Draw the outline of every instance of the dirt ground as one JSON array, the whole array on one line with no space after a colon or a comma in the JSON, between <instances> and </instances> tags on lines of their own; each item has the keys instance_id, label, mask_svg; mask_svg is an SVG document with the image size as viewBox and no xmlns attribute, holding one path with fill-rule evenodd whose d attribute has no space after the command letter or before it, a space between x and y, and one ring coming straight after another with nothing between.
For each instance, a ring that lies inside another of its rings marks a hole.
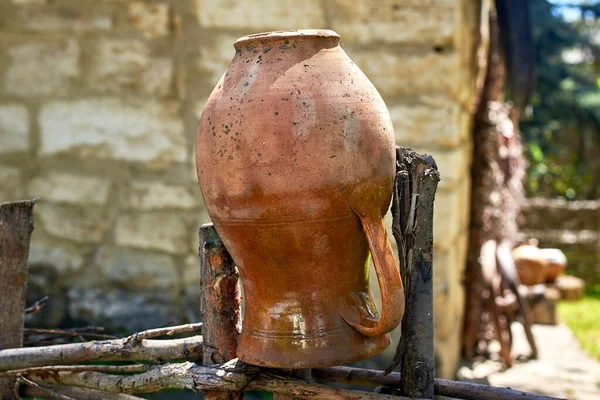
<instances>
[{"instance_id":1,"label":"dirt ground","mask_svg":"<svg viewBox=\"0 0 600 400\"><path fill-rule=\"evenodd\" d=\"M462 366L458 373L458 379L479 383L488 383L495 386L502 386L545 395L573 400L600 400L600 362L587 355L566 325L551 326L541 325L534 325L533 330L539 354L538 359L524 362L518 362L511 368L503 370L502 365L496 361L477 362ZM529 348L521 325L515 323L513 330L515 341L515 351L519 354L529 354Z\"/></svg>"}]
</instances>

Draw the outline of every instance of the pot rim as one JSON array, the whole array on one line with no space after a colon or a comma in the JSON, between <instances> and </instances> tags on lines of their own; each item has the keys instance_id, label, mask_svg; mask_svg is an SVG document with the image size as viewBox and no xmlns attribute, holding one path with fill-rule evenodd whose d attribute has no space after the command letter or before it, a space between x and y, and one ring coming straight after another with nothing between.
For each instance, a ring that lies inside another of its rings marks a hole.
<instances>
[{"instance_id":1,"label":"pot rim","mask_svg":"<svg viewBox=\"0 0 600 400\"><path fill-rule=\"evenodd\" d=\"M252 42L259 41L263 42L267 40L270 41L283 39L312 37L317 38L332 38L337 41L339 41L340 37L335 31L326 29L295 29L291 30L284 30L270 31L252 34L241 37L235 41L234 46L236 49L244 45L246 45Z\"/></svg>"}]
</instances>

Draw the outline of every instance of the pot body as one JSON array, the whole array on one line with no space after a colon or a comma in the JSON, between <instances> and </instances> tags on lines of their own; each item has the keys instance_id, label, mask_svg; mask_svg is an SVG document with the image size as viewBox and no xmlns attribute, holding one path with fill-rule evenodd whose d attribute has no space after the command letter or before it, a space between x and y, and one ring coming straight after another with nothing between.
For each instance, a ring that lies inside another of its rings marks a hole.
<instances>
[{"instance_id":1,"label":"pot body","mask_svg":"<svg viewBox=\"0 0 600 400\"><path fill-rule=\"evenodd\" d=\"M339 36L332 31L300 30L268 33L243 37L235 43L236 55L206 103L197 133L196 162L201 191L212 221L239 269L244 289L245 305L243 327L238 346L238 357L247 363L278 368L308 368L354 362L379 353L389 345L388 334L366 336L353 329L346 320L376 318L377 312L368 289L369 247L361 222L350 205L349 195L363 190L371 208L382 218L389 206L395 169L395 139L387 108L373 85L339 46Z\"/></svg>"}]
</instances>

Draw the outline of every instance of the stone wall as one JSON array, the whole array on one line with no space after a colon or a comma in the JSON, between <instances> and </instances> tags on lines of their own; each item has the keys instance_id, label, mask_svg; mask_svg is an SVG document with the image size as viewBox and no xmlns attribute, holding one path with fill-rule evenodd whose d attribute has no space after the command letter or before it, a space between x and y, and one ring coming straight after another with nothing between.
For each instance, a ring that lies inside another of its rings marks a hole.
<instances>
[{"instance_id":1,"label":"stone wall","mask_svg":"<svg viewBox=\"0 0 600 400\"><path fill-rule=\"evenodd\" d=\"M600 284L600 201L570 201L533 198L528 200L523 210L521 225L521 233L523 239L536 238L540 241L540 247L549 247L561 249L567 257L568 263L567 272L586 280L587 285Z\"/></svg>"},{"instance_id":2,"label":"stone wall","mask_svg":"<svg viewBox=\"0 0 600 400\"><path fill-rule=\"evenodd\" d=\"M202 204L193 165L194 134L203 104L233 56L233 40L243 35L267 30L298 28L331 28L341 34L344 48L379 89L390 109L398 143L435 155L443 178L436 201L435 225L435 324L439 374L448 378L453 372L457 359L464 296L461 280L465 259L469 191L470 137L471 113L485 34L481 19L482 2L463 0L332 0L264 0L260 1L174 0L0 0L0 201L39 196L31 255L31 299L48 293L52 302L40 324L56 326L75 322L101 324L109 328L133 330L198 319L197 226L209 220Z\"/></svg>"}]
</instances>

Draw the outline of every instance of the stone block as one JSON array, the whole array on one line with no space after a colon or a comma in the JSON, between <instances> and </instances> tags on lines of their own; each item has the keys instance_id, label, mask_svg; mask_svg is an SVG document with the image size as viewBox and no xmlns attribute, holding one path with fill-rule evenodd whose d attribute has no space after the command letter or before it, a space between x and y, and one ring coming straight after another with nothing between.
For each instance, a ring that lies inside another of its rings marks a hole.
<instances>
[{"instance_id":1,"label":"stone block","mask_svg":"<svg viewBox=\"0 0 600 400\"><path fill-rule=\"evenodd\" d=\"M200 73L209 74L210 78L210 85L216 85L236 53L233 44L238 37L238 35L223 34L218 34L213 37L213 40L205 42L200 50L200 57L198 65Z\"/></svg>"},{"instance_id":2,"label":"stone block","mask_svg":"<svg viewBox=\"0 0 600 400\"><path fill-rule=\"evenodd\" d=\"M64 4L60 4L56 6L46 7L29 7L25 9L21 13L25 29L38 32L75 32L106 31L113 28L112 15L108 12L95 9L74 7L73 5Z\"/></svg>"},{"instance_id":3,"label":"stone block","mask_svg":"<svg viewBox=\"0 0 600 400\"><path fill-rule=\"evenodd\" d=\"M42 5L47 4L47 0L11 0L13 4L20 5Z\"/></svg>"},{"instance_id":4,"label":"stone block","mask_svg":"<svg viewBox=\"0 0 600 400\"><path fill-rule=\"evenodd\" d=\"M140 101L127 101L115 98L101 98L63 102L51 102L42 107L39 118L39 123L41 132L40 155L45 156L67 153L72 156L83 158L145 162L147 167L154 168L165 167L175 162L185 162L187 157L187 146L184 129L178 105L172 102Z\"/></svg>"},{"instance_id":5,"label":"stone block","mask_svg":"<svg viewBox=\"0 0 600 400\"><path fill-rule=\"evenodd\" d=\"M200 25L207 28L221 28L245 30L249 33L254 33L267 30L288 29L310 27L318 28L326 26L325 15L319 0L307 0L299 2L294 0L264 0L259 4L250 4L243 0L216 1L212 0L196 0L196 12Z\"/></svg>"},{"instance_id":6,"label":"stone block","mask_svg":"<svg viewBox=\"0 0 600 400\"><path fill-rule=\"evenodd\" d=\"M108 331L126 330L130 332L135 332L153 328L178 324L182 320L176 305L176 300L167 294L155 291L133 292L122 290L109 290L81 288L71 288L68 292L68 309L70 320L87 325L104 326Z\"/></svg>"},{"instance_id":7,"label":"stone block","mask_svg":"<svg viewBox=\"0 0 600 400\"><path fill-rule=\"evenodd\" d=\"M199 255L189 255L185 260L182 278L182 285L184 290L185 302L185 310L187 321L200 321L200 274Z\"/></svg>"},{"instance_id":8,"label":"stone block","mask_svg":"<svg viewBox=\"0 0 600 400\"><path fill-rule=\"evenodd\" d=\"M452 3L443 5L437 4L427 9L417 6L411 6L395 0L383 0L375 3L368 0L349 1L345 0L335 0L330 6L332 27L342 38L345 43L369 44L374 42L419 44L432 46L450 44L456 27L456 4Z\"/></svg>"},{"instance_id":9,"label":"stone block","mask_svg":"<svg viewBox=\"0 0 600 400\"><path fill-rule=\"evenodd\" d=\"M160 96L165 96L170 92L173 80L173 68L172 61L167 58L153 58L149 48L143 40L131 39L103 38L97 42L92 57L91 65L85 80L88 87L101 92L119 92L128 90Z\"/></svg>"},{"instance_id":10,"label":"stone block","mask_svg":"<svg viewBox=\"0 0 600 400\"><path fill-rule=\"evenodd\" d=\"M81 270L84 262L84 254L80 248L75 249L74 247L63 245L50 244L40 240L33 240L30 247L29 260L29 265L41 269L46 269L54 271L60 279L67 279ZM45 204L41 204L37 206L45 207Z\"/></svg>"},{"instance_id":11,"label":"stone block","mask_svg":"<svg viewBox=\"0 0 600 400\"><path fill-rule=\"evenodd\" d=\"M465 210L469 210L469 204L463 193L464 185L461 185L454 190L440 189L437 191L434 205L434 219L433 223L434 231L434 245L438 248L448 248L465 228L463 215L465 214Z\"/></svg>"},{"instance_id":12,"label":"stone block","mask_svg":"<svg viewBox=\"0 0 600 400\"><path fill-rule=\"evenodd\" d=\"M24 193L22 183L21 171L17 168L0 164L0 203L5 202L18 200L22 200Z\"/></svg>"},{"instance_id":13,"label":"stone block","mask_svg":"<svg viewBox=\"0 0 600 400\"><path fill-rule=\"evenodd\" d=\"M440 172L441 180L438 185L439 189L454 189L464 182L470 182L470 171L472 156L472 149L470 143L462 143L458 148L449 151L441 148L421 146L415 146L413 150L423 153L427 153L433 156Z\"/></svg>"},{"instance_id":14,"label":"stone block","mask_svg":"<svg viewBox=\"0 0 600 400\"><path fill-rule=\"evenodd\" d=\"M394 104L388 107L394 128L397 143L404 146L423 147L438 146L445 149L453 149L460 145L463 139L460 128L461 107L453 100L445 96L422 96L421 102L411 102L407 104Z\"/></svg>"},{"instance_id":15,"label":"stone block","mask_svg":"<svg viewBox=\"0 0 600 400\"><path fill-rule=\"evenodd\" d=\"M154 58L150 64L146 67L141 76L138 84L140 92L159 97L166 97L172 92L174 72L172 59L166 58Z\"/></svg>"},{"instance_id":16,"label":"stone block","mask_svg":"<svg viewBox=\"0 0 600 400\"><path fill-rule=\"evenodd\" d=\"M459 249L455 247L451 247L446 249L434 249L434 264L433 268L434 278L434 318L435 336L436 340L444 340L448 337L457 329L456 322L462 314L462 310L458 310L457 303L461 305L464 296L464 292L460 281L457 277L458 273L462 268L459 264L461 258L459 253Z\"/></svg>"},{"instance_id":17,"label":"stone block","mask_svg":"<svg viewBox=\"0 0 600 400\"><path fill-rule=\"evenodd\" d=\"M10 60L5 77L5 89L7 93L28 97L47 96L47 95L58 96L66 94L74 85L74 81L79 78L81 72L79 64L80 52L79 47L75 41L70 39L54 40L44 42L31 41L11 46L6 50Z\"/></svg>"},{"instance_id":18,"label":"stone block","mask_svg":"<svg viewBox=\"0 0 600 400\"><path fill-rule=\"evenodd\" d=\"M141 211L167 209L181 209L186 210L198 208L201 204L200 195L197 191L192 191L189 187L173 185L169 185L159 181L148 182L138 181L133 181L122 193L120 204L122 208Z\"/></svg>"},{"instance_id":19,"label":"stone block","mask_svg":"<svg viewBox=\"0 0 600 400\"><path fill-rule=\"evenodd\" d=\"M151 38L163 36L169 34L169 7L167 4L159 3L155 3L149 4L141 1L137 1L128 5L128 15L130 23L143 33L145 37Z\"/></svg>"},{"instance_id":20,"label":"stone block","mask_svg":"<svg viewBox=\"0 0 600 400\"><path fill-rule=\"evenodd\" d=\"M102 211L96 207L84 209L78 207L47 203L41 203L36 206L35 211L36 220L40 221L44 229L44 231L53 236L82 243L99 243L103 238L105 233L108 228L108 220Z\"/></svg>"},{"instance_id":21,"label":"stone block","mask_svg":"<svg viewBox=\"0 0 600 400\"><path fill-rule=\"evenodd\" d=\"M456 53L452 51L438 53L431 51L420 53L408 53L391 51L387 49L353 49L348 47L346 49L351 57L373 83L387 102L391 103L390 99L395 96L416 95L426 92L435 93L444 93L454 98L457 84L455 77L458 67L458 58Z\"/></svg>"},{"instance_id":22,"label":"stone block","mask_svg":"<svg viewBox=\"0 0 600 400\"><path fill-rule=\"evenodd\" d=\"M42 264L30 262L28 279L27 283L26 304L31 305L42 298L48 296L49 300L44 307L42 312L33 314L27 314L25 317L27 327L36 328L44 328L55 329L63 324L67 318L67 304L66 287L69 281L50 265L43 263Z\"/></svg>"},{"instance_id":23,"label":"stone block","mask_svg":"<svg viewBox=\"0 0 600 400\"><path fill-rule=\"evenodd\" d=\"M29 113L24 106L16 104L5 104L0 106L0 136L2 139L0 145L0 154L7 153L28 151L29 146L29 134L30 122Z\"/></svg>"},{"instance_id":24,"label":"stone block","mask_svg":"<svg viewBox=\"0 0 600 400\"><path fill-rule=\"evenodd\" d=\"M94 258L92 268L88 271L94 278L87 281L90 286L97 287L103 282L105 287L116 288L116 287L133 291L153 290L172 291L177 286L178 276L177 270L172 257L157 253L151 253L113 247L102 247Z\"/></svg>"},{"instance_id":25,"label":"stone block","mask_svg":"<svg viewBox=\"0 0 600 400\"><path fill-rule=\"evenodd\" d=\"M446 379L454 379L460 362L461 342L460 334L462 323L462 319L456 319L455 322L456 328L450 336L445 340L434 340L434 348L436 363L435 370L437 378Z\"/></svg>"},{"instance_id":26,"label":"stone block","mask_svg":"<svg viewBox=\"0 0 600 400\"><path fill-rule=\"evenodd\" d=\"M83 206L90 205L102 205L107 202L111 183L109 179L100 177L84 176L63 172L54 171L35 177L30 183L28 189L29 196L34 197L38 197L43 201L53 201L51 202L74 204Z\"/></svg>"},{"instance_id":27,"label":"stone block","mask_svg":"<svg viewBox=\"0 0 600 400\"><path fill-rule=\"evenodd\" d=\"M134 215L124 215L119 218L115 230L115 239L118 244L125 247L131 247L148 250L157 250L177 254L184 254L188 252L188 229L185 218L181 216L170 214L136 214Z\"/></svg>"},{"instance_id":28,"label":"stone block","mask_svg":"<svg viewBox=\"0 0 600 400\"><path fill-rule=\"evenodd\" d=\"M184 288L196 287L200 288L200 266L199 255L190 255L185 258L184 268L182 276L182 281Z\"/></svg>"}]
</instances>

